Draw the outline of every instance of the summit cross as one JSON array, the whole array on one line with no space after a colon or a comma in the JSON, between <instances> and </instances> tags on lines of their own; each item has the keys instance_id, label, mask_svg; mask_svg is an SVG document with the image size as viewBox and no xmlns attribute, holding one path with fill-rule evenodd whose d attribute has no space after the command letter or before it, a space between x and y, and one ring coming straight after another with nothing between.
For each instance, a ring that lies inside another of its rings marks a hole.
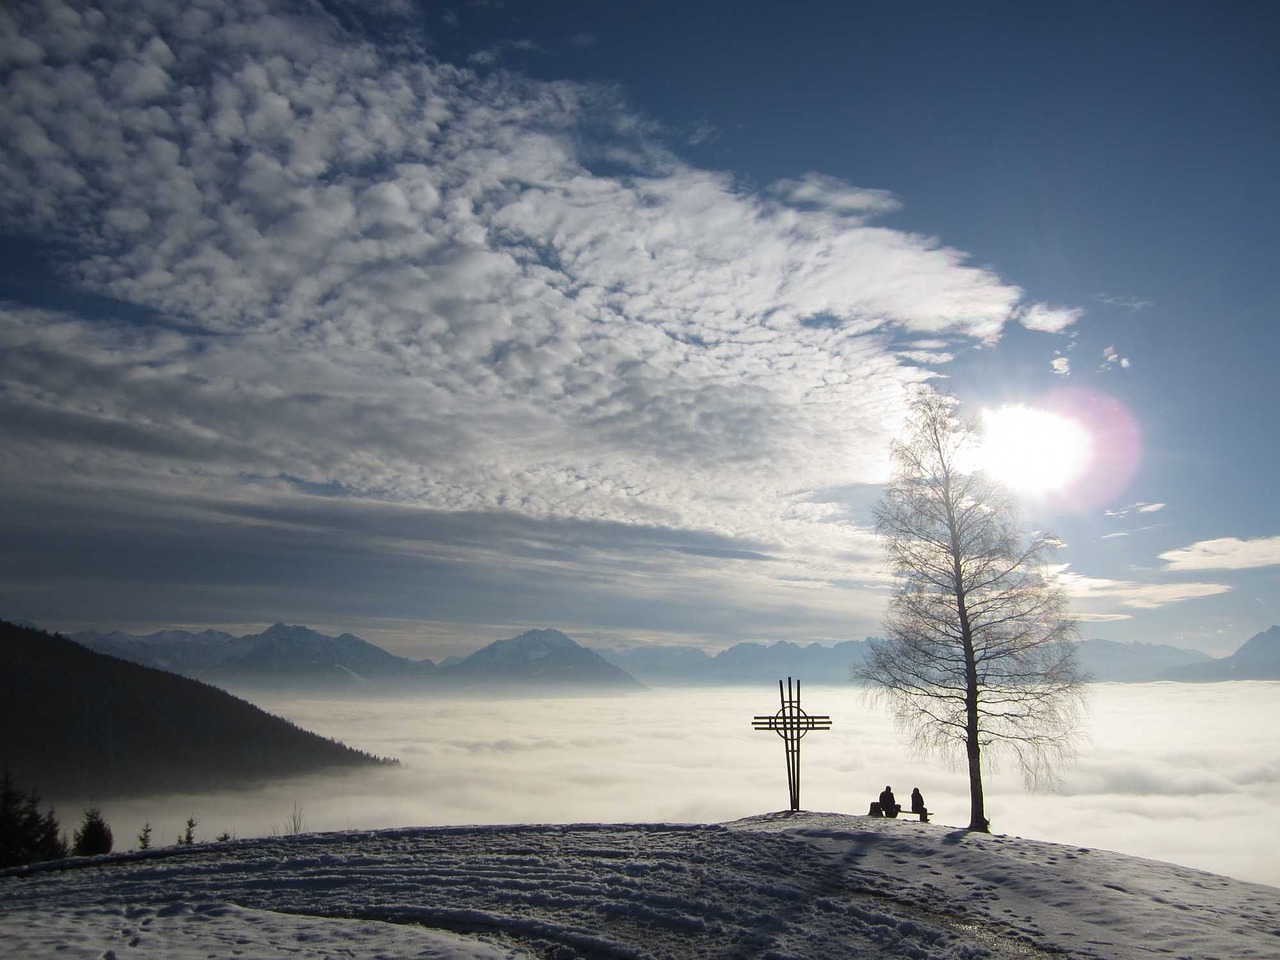
<instances>
[{"instance_id":1,"label":"summit cross","mask_svg":"<svg viewBox=\"0 0 1280 960\"><path fill-rule=\"evenodd\" d=\"M792 693L792 678L788 677L785 688L779 679L780 709L775 715L758 715L752 720L754 730L775 731L784 740L791 811L800 811L800 740L809 731L831 729L831 721L829 715L808 715L800 708L800 683L796 679Z\"/></svg>"}]
</instances>

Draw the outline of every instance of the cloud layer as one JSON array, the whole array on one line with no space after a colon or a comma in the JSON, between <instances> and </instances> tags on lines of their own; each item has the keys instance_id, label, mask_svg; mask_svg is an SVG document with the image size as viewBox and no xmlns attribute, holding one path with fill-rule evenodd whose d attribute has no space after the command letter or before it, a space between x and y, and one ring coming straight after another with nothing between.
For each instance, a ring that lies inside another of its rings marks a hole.
<instances>
[{"instance_id":1,"label":"cloud layer","mask_svg":"<svg viewBox=\"0 0 1280 960\"><path fill-rule=\"evenodd\" d=\"M172 843L185 817L194 812L209 835L229 829L244 837L280 829L297 801L315 830L449 823L719 821L785 808L788 799L779 738L751 730L750 717L777 708L775 689L665 689L634 696L543 700L264 701L264 705L308 727L376 753L401 757L403 767L347 779L299 780L221 797L161 798L106 806L117 835L127 837L148 818ZM1244 879L1280 884L1280 869L1268 853L1280 838L1273 811L1280 798L1280 759L1272 732L1278 719L1273 684L1103 684L1090 686L1092 742L1065 774L1061 793L1028 795L1016 770L987 771L986 803L996 831L1078 846L1094 846L1213 870ZM919 785L937 823L961 826L969 821L965 773L935 760L909 759L887 715L850 687L805 687L805 708L833 716L832 730L803 740L803 808L862 814L887 782L901 798ZM1205 820L1207 807L1232 810L1232 816Z\"/></svg>"},{"instance_id":2,"label":"cloud layer","mask_svg":"<svg viewBox=\"0 0 1280 960\"><path fill-rule=\"evenodd\" d=\"M258 522L277 524L294 504L336 497L460 516L508 515L550 523L596 523L719 538L737 551L788 558L787 582L879 575L872 540L820 491L880 480L905 387L926 378L961 345L994 340L1008 321L1060 332L1079 312L1021 302L1020 290L935 240L873 223L899 204L891 195L812 173L751 194L727 175L682 163L612 91L436 63L408 40L394 49L348 33L316 8L263 4L133 2L79 5L47 0L0 14L6 94L0 104L0 216L63 291L77 291L77 306L34 297L0 306L0 382L10 490L47 490L52 485L129 495L140 515L196 513L234 523L245 504L263 508Z\"/></svg>"}]
</instances>

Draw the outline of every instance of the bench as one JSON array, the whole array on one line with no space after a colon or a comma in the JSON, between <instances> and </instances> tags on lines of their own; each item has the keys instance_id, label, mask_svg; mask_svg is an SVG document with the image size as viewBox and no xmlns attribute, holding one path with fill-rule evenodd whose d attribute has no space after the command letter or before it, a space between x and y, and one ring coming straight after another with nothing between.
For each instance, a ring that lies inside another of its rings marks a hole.
<instances>
[{"instance_id":1,"label":"bench","mask_svg":"<svg viewBox=\"0 0 1280 960\"><path fill-rule=\"evenodd\" d=\"M870 803L869 817L894 819L901 815L913 814L917 814L919 818L919 822L929 822L929 817L927 809L918 811L912 811L904 808L900 810L898 814L886 814L883 810L881 805L878 801Z\"/></svg>"}]
</instances>

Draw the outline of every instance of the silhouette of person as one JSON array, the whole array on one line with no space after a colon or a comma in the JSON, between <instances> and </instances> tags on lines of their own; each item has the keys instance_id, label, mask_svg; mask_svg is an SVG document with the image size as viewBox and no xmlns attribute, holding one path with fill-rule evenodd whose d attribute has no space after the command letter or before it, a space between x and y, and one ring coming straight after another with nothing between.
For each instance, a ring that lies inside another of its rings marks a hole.
<instances>
[{"instance_id":1,"label":"silhouette of person","mask_svg":"<svg viewBox=\"0 0 1280 960\"><path fill-rule=\"evenodd\" d=\"M889 818L895 818L901 810L901 806L896 801L891 787L887 785L879 798L883 815Z\"/></svg>"},{"instance_id":2,"label":"silhouette of person","mask_svg":"<svg viewBox=\"0 0 1280 960\"><path fill-rule=\"evenodd\" d=\"M914 787L911 796L911 812L920 815L922 820L927 818L927 809L924 803L923 797L918 787Z\"/></svg>"}]
</instances>

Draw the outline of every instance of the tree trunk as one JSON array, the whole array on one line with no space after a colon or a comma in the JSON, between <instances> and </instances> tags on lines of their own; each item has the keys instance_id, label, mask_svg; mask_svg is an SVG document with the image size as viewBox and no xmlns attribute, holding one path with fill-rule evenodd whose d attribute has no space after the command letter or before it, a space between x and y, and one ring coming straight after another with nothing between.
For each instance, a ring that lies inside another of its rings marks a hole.
<instances>
[{"instance_id":1,"label":"tree trunk","mask_svg":"<svg viewBox=\"0 0 1280 960\"><path fill-rule=\"evenodd\" d=\"M975 741L968 744L968 764L971 805L971 820L968 829L974 831L989 832L989 822L985 817L983 787L981 777L979 745Z\"/></svg>"},{"instance_id":2,"label":"tree trunk","mask_svg":"<svg viewBox=\"0 0 1280 960\"><path fill-rule=\"evenodd\" d=\"M980 693L972 629L967 604L967 591L963 571L964 552L961 547L958 526L955 515L949 474L943 481L948 525L951 539L950 545L953 582L952 587L955 599L965 662L966 747L970 788L971 808L970 830L989 833L989 824L985 816L983 789L981 774L979 707Z\"/></svg>"},{"instance_id":3,"label":"tree trunk","mask_svg":"<svg viewBox=\"0 0 1280 960\"><path fill-rule=\"evenodd\" d=\"M975 657L970 635L967 611L963 602L959 605L965 648L966 670L966 747L970 788L971 814L970 830L989 833L989 822L985 816L984 799L981 771L979 705L979 688Z\"/></svg>"}]
</instances>

